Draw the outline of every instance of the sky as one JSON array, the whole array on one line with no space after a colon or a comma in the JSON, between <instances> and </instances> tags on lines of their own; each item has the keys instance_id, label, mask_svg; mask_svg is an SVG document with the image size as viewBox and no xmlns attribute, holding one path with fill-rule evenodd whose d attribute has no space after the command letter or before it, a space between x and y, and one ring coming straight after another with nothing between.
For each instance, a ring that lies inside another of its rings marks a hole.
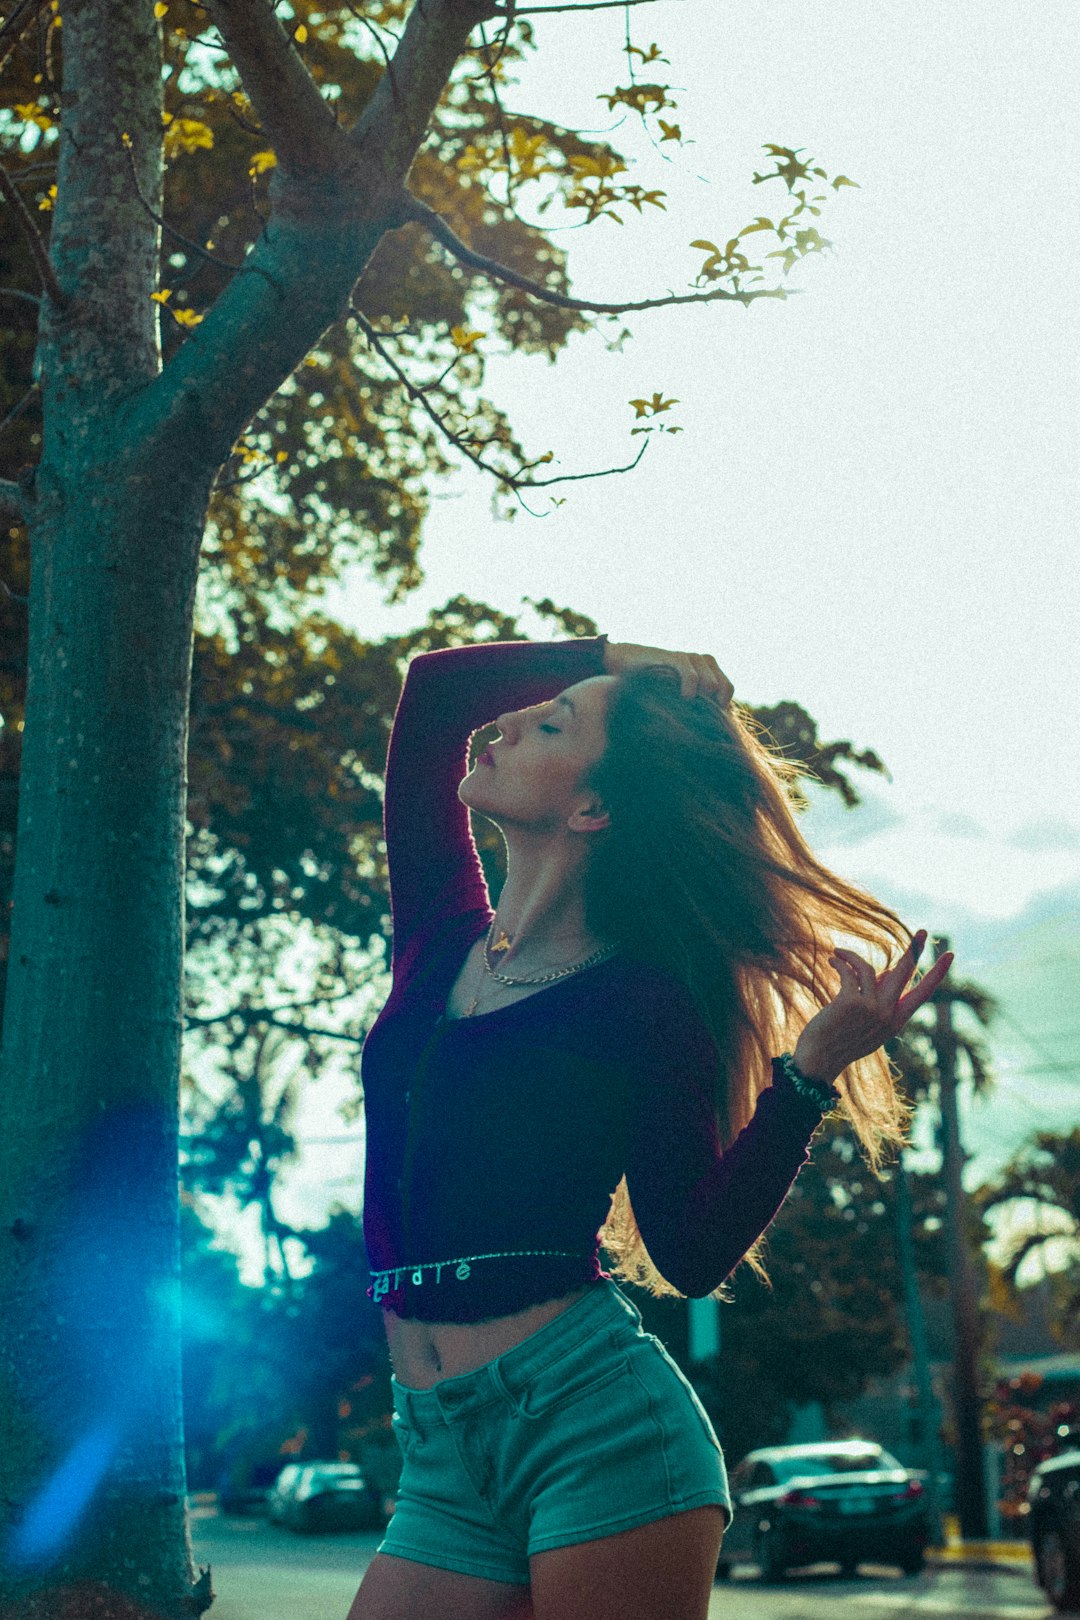
<instances>
[{"instance_id":1,"label":"sky","mask_svg":"<svg viewBox=\"0 0 1080 1620\"><path fill-rule=\"evenodd\" d=\"M1034 1128L1068 1129L1080 1116L1080 737L1080 590L1077 586L1077 413L1080 316L1071 283L1080 229L1074 183L1080 153L1075 91L1075 7L1061 3L793 3L743 9L699 0L659 0L631 11L632 39L667 54L685 144L654 149L632 117L618 124L596 94L626 80L622 10L534 18L540 48L503 103L610 137L632 162L627 179L667 190L666 210L559 231L576 294L627 300L687 289L703 257L690 240L723 242L760 213L776 219L786 197L780 184L752 185L766 141L802 149L859 185L829 193L817 226L835 247L791 271L792 299L652 311L627 318L633 337L612 353L595 333L576 336L556 364L506 355L488 338L485 392L506 410L532 455L552 450L551 472L579 473L624 464L638 448L630 399L662 391L679 435L654 435L636 472L562 485L507 523L493 519L490 484L469 468L436 485L423 543L424 584L394 609L359 568L326 597L327 610L370 638L403 633L459 592L512 613L543 596L590 615L612 640L714 654L746 703L799 702L817 721L820 737L876 751L890 774L850 773L865 803L855 812L819 793L802 826L820 859L892 904L909 925L947 936L957 955L953 973L998 997L1000 1015L983 1034L999 1078L988 1101L962 1096L969 1185L993 1171ZM282 1214L310 1221L334 1199L358 1208L363 1144L334 1110L356 1078L347 1065L303 1099L304 1132L348 1139L310 1148L282 1191Z\"/></svg>"}]
</instances>

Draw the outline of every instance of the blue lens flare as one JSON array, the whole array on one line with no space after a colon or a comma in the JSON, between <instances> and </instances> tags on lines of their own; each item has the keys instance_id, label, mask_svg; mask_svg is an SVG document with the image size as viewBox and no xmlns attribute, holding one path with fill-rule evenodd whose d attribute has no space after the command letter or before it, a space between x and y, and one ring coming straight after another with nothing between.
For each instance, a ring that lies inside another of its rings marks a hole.
<instances>
[{"instance_id":1,"label":"blue lens flare","mask_svg":"<svg viewBox=\"0 0 1080 1620\"><path fill-rule=\"evenodd\" d=\"M72 1537L116 1450L120 1437L118 1425L102 1424L87 1432L74 1446L33 1500L9 1537L7 1556L12 1566L23 1568L49 1562Z\"/></svg>"}]
</instances>

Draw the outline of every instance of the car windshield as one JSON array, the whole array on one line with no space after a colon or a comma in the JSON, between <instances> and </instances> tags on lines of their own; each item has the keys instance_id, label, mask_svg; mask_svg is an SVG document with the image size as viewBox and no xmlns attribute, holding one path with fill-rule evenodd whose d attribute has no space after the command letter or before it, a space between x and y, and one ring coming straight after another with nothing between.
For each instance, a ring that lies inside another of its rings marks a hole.
<instances>
[{"instance_id":1,"label":"car windshield","mask_svg":"<svg viewBox=\"0 0 1080 1620\"><path fill-rule=\"evenodd\" d=\"M879 1449L856 1451L832 1451L773 1458L771 1465L780 1484L796 1477L899 1468L899 1463L887 1453Z\"/></svg>"},{"instance_id":2,"label":"car windshield","mask_svg":"<svg viewBox=\"0 0 1080 1620\"><path fill-rule=\"evenodd\" d=\"M358 1465L354 1463L331 1463L320 1465L312 1469L312 1477L350 1476L355 1478L360 1472Z\"/></svg>"}]
</instances>

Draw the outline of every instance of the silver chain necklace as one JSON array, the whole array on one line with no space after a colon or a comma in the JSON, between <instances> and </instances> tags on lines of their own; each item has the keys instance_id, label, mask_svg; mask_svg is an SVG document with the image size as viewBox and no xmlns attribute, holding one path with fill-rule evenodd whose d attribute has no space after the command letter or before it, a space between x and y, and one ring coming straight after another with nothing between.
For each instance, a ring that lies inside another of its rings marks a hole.
<instances>
[{"instance_id":1,"label":"silver chain necklace","mask_svg":"<svg viewBox=\"0 0 1080 1620\"><path fill-rule=\"evenodd\" d=\"M580 971L614 954L617 946L603 946L583 960L548 974L517 978L512 978L493 969L488 960L488 953L491 948L491 940L495 927L494 917L485 939L482 959L485 973L500 984L512 987L545 984ZM476 1010L480 994L479 989L466 1009L464 1016L471 1016ZM509 948L509 940L505 934L496 949L505 950Z\"/></svg>"}]
</instances>

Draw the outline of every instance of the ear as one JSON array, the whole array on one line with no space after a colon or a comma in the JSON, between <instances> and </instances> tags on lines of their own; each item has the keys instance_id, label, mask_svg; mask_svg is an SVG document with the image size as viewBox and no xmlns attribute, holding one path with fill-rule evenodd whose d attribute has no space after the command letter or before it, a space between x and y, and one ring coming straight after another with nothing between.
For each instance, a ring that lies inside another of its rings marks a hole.
<instances>
[{"instance_id":1,"label":"ear","mask_svg":"<svg viewBox=\"0 0 1080 1620\"><path fill-rule=\"evenodd\" d=\"M602 830L610 826L610 814L604 810L602 804L596 802L576 811L567 819L570 830L588 832Z\"/></svg>"}]
</instances>

